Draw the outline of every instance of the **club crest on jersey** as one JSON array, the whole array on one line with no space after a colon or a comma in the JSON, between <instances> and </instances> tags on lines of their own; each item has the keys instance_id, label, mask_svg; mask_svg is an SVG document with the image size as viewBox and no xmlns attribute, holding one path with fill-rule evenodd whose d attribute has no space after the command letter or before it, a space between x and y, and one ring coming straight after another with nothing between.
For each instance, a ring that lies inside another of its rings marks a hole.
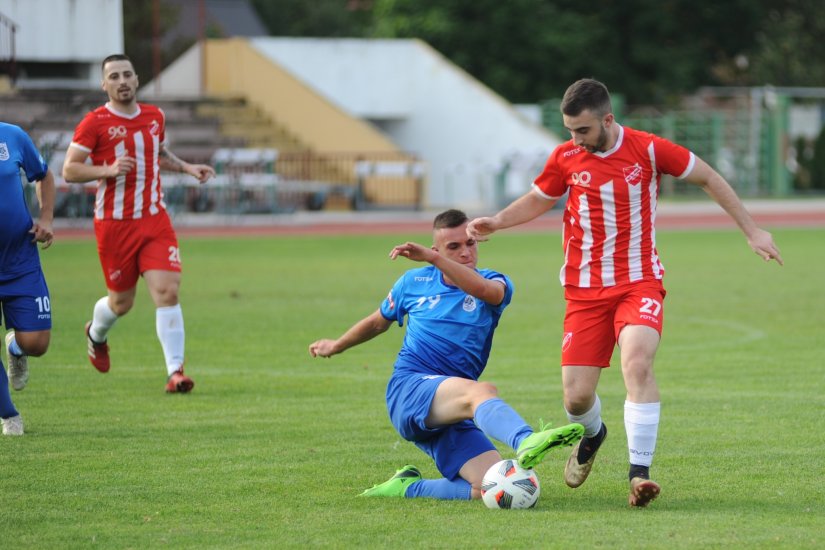
<instances>
[{"instance_id":1,"label":"club crest on jersey","mask_svg":"<svg viewBox=\"0 0 825 550\"><path fill-rule=\"evenodd\" d=\"M0 161L5 161L9 160L10 156L9 150L7 144L4 142L0 142Z\"/></svg>"},{"instance_id":2,"label":"club crest on jersey","mask_svg":"<svg viewBox=\"0 0 825 550\"><path fill-rule=\"evenodd\" d=\"M624 178L626 182L630 185L636 185L641 183L642 179L642 168L637 162L634 166L628 167L623 168Z\"/></svg>"},{"instance_id":3,"label":"club crest on jersey","mask_svg":"<svg viewBox=\"0 0 825 550\"><path fill-rule=\"evenodd\" d=\"M469 295L465 297L463 304L463 309L468 312L472 312L476 309L477 305L476 301L474 297Z\"/></svg>"},{"instance_id":4,"label":"club crest on jersey","mask_svg":"<svg viewBox=\"0 0 825 550\"><path fill-rule=\"evenodd\" d=\"M157 120L153 120L150 125L149 127L149 131L151 135L158 135L159 133L160 126Z\"/></svg>"}]
</instances>

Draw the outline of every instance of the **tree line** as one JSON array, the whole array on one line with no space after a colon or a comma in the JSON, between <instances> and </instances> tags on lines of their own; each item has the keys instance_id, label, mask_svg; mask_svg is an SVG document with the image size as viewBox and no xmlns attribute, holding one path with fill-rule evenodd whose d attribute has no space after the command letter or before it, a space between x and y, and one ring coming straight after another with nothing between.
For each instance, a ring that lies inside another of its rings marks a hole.
<instances>
[{"instance_id":1,"label":"tree line","mask_svg":"<svg viewBox=\"0 0 825 550\"><path fill-rule=\"evenodd\" d=\"M819 41L825 34L821 0L727 0L700 3L693 0L605 0L585 3L575 0L360 0L252 0L271 35L290 36L392 38L420 38L511 102L534 103L562 95L568 84L582 77L596 77L624 94L628 103L666 105L702 86L825 86L825 51Z\"/></svg>"},{"instance_id":2,"label":"tree line","mask_svg":"<svg viewBox=\"0 0 825 550\"><path fill-rule=\"evenodd\" d=\"M667 105L703 86L823 86L825 82L825 50L819 42L825 34L821 0L724 0L716 2L689 0L603 0L597 3L568 0L312 0L250 0L271 36L385 38L420 38L512 103L536 103L561 96L569 83L581 77L596 77L624 95L628 104ZM135 59L139 74L152 75L153 0L132 0L123 4L127 52ZM195 41L195 36L181 36L163 41L163 61L166 65ZM178 25L179 9L160 0L160 34ZM222 36L220 25L210 23L206 36Z\"/></svg>"}]
</instances>

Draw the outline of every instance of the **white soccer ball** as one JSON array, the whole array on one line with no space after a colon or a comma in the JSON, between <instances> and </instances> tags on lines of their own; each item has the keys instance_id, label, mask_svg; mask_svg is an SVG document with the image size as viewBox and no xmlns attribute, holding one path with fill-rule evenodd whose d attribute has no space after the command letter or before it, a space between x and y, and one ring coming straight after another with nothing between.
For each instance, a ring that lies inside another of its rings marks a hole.
<instances>
[{"instance_id":1,"label":"white soccer ball","mask_svg":"<svg viewBox=\"0 0 825 550\"><path fill-rule=\"evenodd\" d=\"M507 459L494 464L487 472L483 479L481 489L482 499L487 507L493 509L524 509L534 507L540 495L540 486L538 477L534 470L521 468L515 459Z\"/></svg>"}]
</instances>

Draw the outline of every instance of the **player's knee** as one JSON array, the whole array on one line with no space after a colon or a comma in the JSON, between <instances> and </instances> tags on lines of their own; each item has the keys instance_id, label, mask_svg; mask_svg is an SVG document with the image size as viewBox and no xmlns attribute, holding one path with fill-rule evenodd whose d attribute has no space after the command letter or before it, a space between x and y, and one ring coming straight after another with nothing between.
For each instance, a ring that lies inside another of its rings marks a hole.
<instances>
[{"instance_id":1,"label":"player's knee","mask_svg":"<svg viewBox=\"0 0 825 550\"><path fill-rule=\"evenodd\" d=\"M498 392L496 386L487 382L475 382L468 385L463 396L463 405L471 418L474 415L477 408L483 403L498 396Z\"/></svg>"},{"instance_id":2,"label":"player's knee","mask_svg":"<svg viewBox=\"0 0 825 550\"><path fill-rule=\"evenodd\" d=\"M498 396L498 391L497 387L493 384L488 382L478 382L474 387L475 396L478 403L494 398Z\"/></svg>"},{"instance_id":3,"label":"player's knee","mask_svg":"<svg viewBox=\"0 0 825 550\"><path fill-rule=\"evenodd\" d=\"M129 312L132 308L134 303L134 298L121 298L123 299L111 300L109 304L111 310L118 316L122 316Z\"/></svg>"},{"instance_id":4,"label":"player's knee","mask_svg":"<svg viewBox=\"0 0 825 550\"><path fill-rule=\"evenodd\" d=\"M179 302L178 285L169 285L167 286L157 288L154 294L155 302L158 307L166 307L175 305Z\"/></svg>"},{"instance_id":5,"label":"player's knee","mask_svg":"<svg viewBox=\"0 0 825 550\"><path fill-rule=\"evenodd\" d=\"M637 384L643 384L651 382L654 378L652 362L640 359L626 361L622 366L622 372L626 383L634 382Z\"/></svg>"},{"instance_id":6,"label":"player's knee","mask_svg":"<svg viewBox=\"0 0 825 550\"><path fill-rule=\"evenodd\" d=\"M595 400L595 388L592 384L579 380L565 380L563 391L563 401L565 409L570 413L575 415L579 415L583 414L589 410Z\"/></svg>"},{"instance_id":7,"label":"player's knee","mask_svg":"<svg viewBox=\"0 0 825 550\"><path fill-rule=\"evenodd\" d=\"M564 400L564 407L567 412L576 415L582 415L592 408L593 396L592 392L585 392L565 391Z\"/></svg>"},{"instance_id":8,"label":"player's knee","mask_svg":"<svg viewBox=\"0 0 825 550\"><path fill-rule=\"evenodd\" d=\"M482 485L484 472L487 470L479 470L481 471L471 473L473 474L464 478L470 484L471 488L471 499L479 499L482 497L481 492Z\"/></svg>"},{"instance_id":9,"label":"player's knee","mask_svg":"<svg viewBox=\"0 0 825 550\"><path fill-rule=\"evenodd\" d=\"M18 334L17 342L22 351L28 356L35 357L39 357L45 354L48 349L50 341L50 338L48 332L44 335L40 335L30 338L20 338Z\"/></svg>"},{"instance_id":10,"label":"player's knee","mask_svg":"<svg viewBox=\"0 0 825 550\"><path fill-rule=\"evenodd\" d=\"M39 357L45 354L48 349L48 342L44 343L46 344L35 346L28 350L24 350L28 356Z\"/></svg>"}]
</instances>

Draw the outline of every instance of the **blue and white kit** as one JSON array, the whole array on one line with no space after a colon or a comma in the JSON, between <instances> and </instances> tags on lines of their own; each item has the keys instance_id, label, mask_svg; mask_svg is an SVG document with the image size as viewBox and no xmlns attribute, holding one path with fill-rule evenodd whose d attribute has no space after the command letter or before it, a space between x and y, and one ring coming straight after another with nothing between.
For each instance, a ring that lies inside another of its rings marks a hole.
<instances>
[{"instance_id":1,"label":"blue and white kit","mask_svg":"<svg viewBox=\"0 0 825 550\"><path fill-rule=\"evenodd\" d=\"M21 169L30 182L41 180L46 175L48 167L30 137L20 127L0 122L0 302L2 306L0 313L0 323L4 320L7 327L22 331L36 331L51 329L51 310L49 294L41 267L37 245L31 232L33 221L26 203L21 177Z\"/></svg>"},{"instance_id":2,"label":"blue and white kit","mask_svg":"<svg viewBox=\"0 0 825 550\"><path fill-rule=\"evenodd\" d=\"M505 288L504 298L499 305L490 305L468 294L459 288L445 283L441 272L432 265L407 271L397 282L380 306L381 315L402 325L407 317L406 334L387 388L387 406L391 421L401 436L415 444L433 458L442 475L449 479L455 478L462 465L475 456L495 448L492 443L472 421L468 420L444 427L428 428L424 423L439 384L449 376L477 380L484 370L491 350L493 335L502 313L512 299L513 286L508 276L485 268L476 271L487 279L501 281Z\"/></svg>"}]
</instances>

